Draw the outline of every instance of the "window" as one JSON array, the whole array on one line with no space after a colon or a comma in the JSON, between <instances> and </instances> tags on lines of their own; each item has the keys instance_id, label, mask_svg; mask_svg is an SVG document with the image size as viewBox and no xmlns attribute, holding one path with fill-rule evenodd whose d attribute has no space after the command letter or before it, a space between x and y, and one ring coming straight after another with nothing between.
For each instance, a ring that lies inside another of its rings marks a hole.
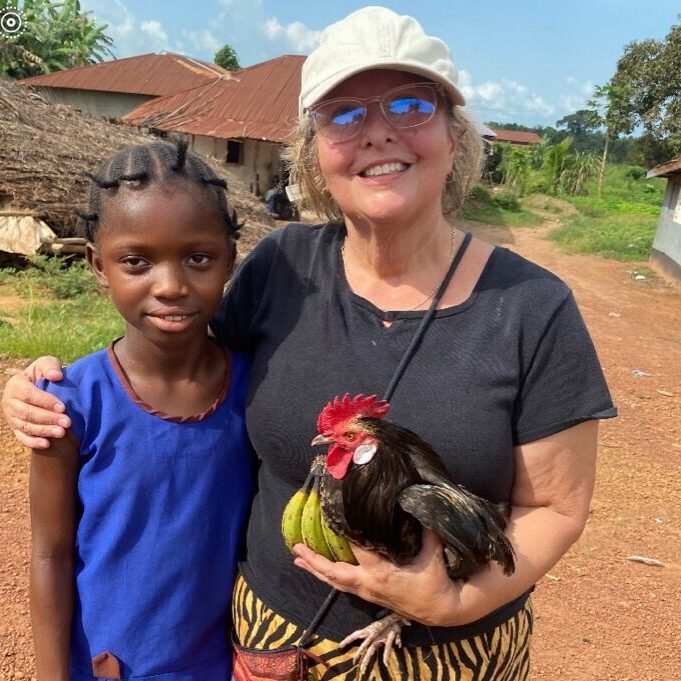
<instances>
[{"instance_id":1,"label":"window","mask_svg":"<svg viewBox=\"0 0 681 681\"><path fill-rule=\"evenodd\" d=\"M229 139L227 142L227 151L225 159L227 163L242 164L243 162L243 142L239 140Z\"/></svg>"}]
</instances>

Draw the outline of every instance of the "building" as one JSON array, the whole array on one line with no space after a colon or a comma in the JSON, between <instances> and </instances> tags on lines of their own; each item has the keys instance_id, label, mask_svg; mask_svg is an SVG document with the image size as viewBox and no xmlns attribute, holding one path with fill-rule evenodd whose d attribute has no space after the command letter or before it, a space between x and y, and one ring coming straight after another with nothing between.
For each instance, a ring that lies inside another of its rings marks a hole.
<instances>
[{"instance_id":1,"label":"building","mask_svg":"<svg viewBox=\"0 0 681 681\"><path fill-rule=\"evenodd\" d=\"M65 104L78 110L110 118L119 118L139 105L152 99L196 87L217 79L229 77L229 72L215 64L172 53L150 53L37 76L22 80L21 83L34 87L49 101Z\"/></svg>"},{"instance_id":2,"label":"building","mask_svg":"<svg viewBox=\"0 0 681 681\"><path fill-rule=\"evenodd\" d=\"M489 141L496 142L504 142L519 146L529 146L541 143L541 136L534 132L520 131L494 128L492 130L495 134L495 138Z\"/></svg>"},{"instance_id":3,"label":"building","mask_svg":"<svg viewBox=\"0 0 681 681\"><path fill-rule=\"evenodd\" d=\"M647 174L647 178L660 177L667 177L667 184L662 207L650 257L651 264L666 277L681 282L681 157L651 169Z\"/></svg>"},{"instance_id":4,"label":"building","mask_svg":"<svg viewBox=\"0 0 681 681\"><path fill-rule=\"evenodd\" d=\"M193 151L230 164L230 169L238 175L256 195L262 195L268 188L272 177L282 172L281 152L282 144L288 140L298 120L298 96L301 84L301 71L305 56L285 55L234 72L227 78L218 78L189 89L143 103L122 117L124 122L155 131L182 133L189 137Z\"/></svg>"}]
</instances>

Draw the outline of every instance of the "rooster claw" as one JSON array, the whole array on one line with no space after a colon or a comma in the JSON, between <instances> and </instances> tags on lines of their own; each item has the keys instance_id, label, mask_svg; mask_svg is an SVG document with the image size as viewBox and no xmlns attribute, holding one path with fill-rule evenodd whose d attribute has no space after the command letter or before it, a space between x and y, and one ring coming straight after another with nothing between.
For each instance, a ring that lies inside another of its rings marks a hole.
<instances>
[{"instance_id":1,"label":"rooster claw","mask_svg":"<svg viewBox=\"0 0 681 681\"><path fill-rule=\"evenodd\" d=\"M359 663L359 672L360 676L364 673L380 646L384 645L383 656L383 661L387 666L389 657L395 644L399 649L402 645L401 636L401 626L412 624L397 613L391 613L385 617L372 623L363 629L353 632L342 641L339 646L343 647L357 640L363 640L353 658L354 663Z\"/></svg>"}]
</instances>

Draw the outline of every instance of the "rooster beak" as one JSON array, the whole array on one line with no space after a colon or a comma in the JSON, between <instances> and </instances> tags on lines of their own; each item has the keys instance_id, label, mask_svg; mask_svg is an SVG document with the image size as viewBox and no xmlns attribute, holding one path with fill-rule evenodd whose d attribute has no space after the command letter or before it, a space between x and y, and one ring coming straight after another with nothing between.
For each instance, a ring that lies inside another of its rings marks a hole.
<instances>
[{"instance_id":1,"label":"rooster beak","mask_svg":"<svg viewBox=\"0 0 681 681\"><path fill-rule=\"evenodd\" d=\"M311 441L311 445L313 446L325 444L329 444L333 442L333 438L322 435L318 435Z\"/></svg>"}]
</instances>

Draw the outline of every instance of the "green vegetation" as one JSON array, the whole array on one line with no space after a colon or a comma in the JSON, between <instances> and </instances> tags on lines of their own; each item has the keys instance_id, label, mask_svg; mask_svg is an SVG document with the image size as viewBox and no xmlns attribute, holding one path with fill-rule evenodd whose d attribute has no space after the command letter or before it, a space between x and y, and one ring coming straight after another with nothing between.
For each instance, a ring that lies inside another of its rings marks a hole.
<instances>
[{"instance_id":1,"label":"green vegetation","mask_svg":"<svg viewBox=\"0 0 681 681\"><path fill-rule=\"evenodd\" d=\"M582 154L569 156L564 151L565 145L561 144L547 155L548 161L538 170L532 171L526 180L531 192L522 197L511 189L493 191L481 185L476 186L468 198L461 213L462 217L483 222L518 227L539 225L550 219L560 219L560 224L549 235L566 252L592 253L623 261L646 261L649 257L662 203L666 180L659 178L645 180L645 170L637 166L615 165L606 166L602 196L597 195L598 179L594 164L581 180L580 194L572 195L567 191L574 176L570 174L580 170L579 159ZM550 192L554 185L557 189L556 193Z\"/></svg>"},{"instance_id":2,"label":"green vegetation","mask_svg":"<svg viewBox=\"0 0 681 681\"><path fill-rule=\"evenodd\" d=\"M507 192L492 192L482 185L476 185L467 198L460 214L462 218L488 223L519 227L526 226L538 226L545 221L535 213L523 208L520 201L514 194Z\"/></svg>"},{"instance_id":3,"label":"green vegetation","mask_svg":"<svg viewBox=\"0 0 681 681\"><path fill-rule=\"evenodd\" d=\"M108 298L100 293L95 280L84 262L77 261L64 268L56 258L37 257L33 266L23 270L10 269L0 270L0 284L25 300L26 305L14 311L7 312L0 307L0 347L4 354L17 357L35 357L45 354L53 354L68 362L107 345L112 339L123 334L123 323Z\"/></svg>"},{"instance_id":4,"label":"green vegetation","mask_svg":"<svg viewBox=\"0 0 681 681\"><path fill-rule=\"evenodd\" d=\"M241 68L239 63L237 54L234 48L230 44L226 44L217 51L214 57L214 63L229 71L234 71Z\"/></svg>"},{"instance_id":5,"label":"green vegetation","mask_svg":"<svg viewBox=\"0 0 681 681\"><path fill-rule=\"evenodd\" d=\"M10 315L5 315L0 308L0 346L5 355L34 358L45 354L56 355L63 361L68 363L95 350L106 346L110 341L123 334L123 323L108 298L98 294L81 295L70 301L46 301L38 299L30 299L26 307Z\"/></svg>"},{"instance_id":6,"label":"green vegetation","mask_svg":"<svg viewBox=\"0 0 681 681\"><path fill-rule=\"evenodd\" d=\"M550 238L555 241L567 252L579 252L596 253L605 257L625 261L646 261L649 257L662 203L666 180L659 178L647 180L636 166L610 165L606 169L603 193L601 197L596 196L596 189L593 182L588 188L589 194L582 196L564 196L578 210L577 214L563 221L562 226L551 233Z\"/></svg>"},{"instance_id":7,"label":"green vegetation","mask_svg":"<svg viewBox=\"0 0 681 681\"><path fill-rule=\"evenodd\" d=\"M58 3L51 0L24 0L22 12L25 22L25 30L15 37L0 39L0 74L16 79L98 63L113 55L113 40L105 33L106 25L98 25L95 19L91 18L91 12L82 11L79 0L64 0Z\"/></svg>"}]
</instances>

